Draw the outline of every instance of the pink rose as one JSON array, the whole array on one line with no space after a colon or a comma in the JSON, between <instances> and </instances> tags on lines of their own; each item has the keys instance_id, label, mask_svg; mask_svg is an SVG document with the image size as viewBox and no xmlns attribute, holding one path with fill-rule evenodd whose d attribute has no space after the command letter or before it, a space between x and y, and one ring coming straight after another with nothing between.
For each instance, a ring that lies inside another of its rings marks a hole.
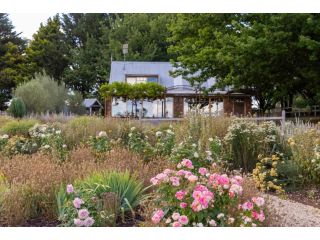
<instances>
[{"instance_id":1,"label":"pink rose","mask_svg":"<svg viewBox=\"0 0 320 240\"><path fill-rule=\"evenodd\" d=\"M80 219L85 219L89 217L89 211L86 209L81 209L80 211L79 209L78 216Z\"/></svg>"},{"instance_id":2,"label":"pink rose","mask_svg":"<svg viewBox=\"0 0 320 240\"><path fill-rule=\"evenodd\" d=\"M181 223L177 222L173 222L172 227L182 227Z\"/></svg>"},{"instance_id":3,"label":"pink rose","mask_svg":"<svg viewBox=\"0 0 320 240\"><path fill-rule=\"evenodd\" d=\"M66 190L67 193L70 194L74 192L74 189L72 184L68 184Z\"/></svg>"},{"instance_id":4,"label":"pink rose","mask_svg":"<svg viewBox=\"0 0 320 240\"><path fill-rule=\"evenodd\" d=\"M180 215L179 213L173 213L172 215L172 219L176 221L179 219Z\"/></svg>"},{"instance_id":5,"label":"pink rose","mask_svg":"<svg viewBox=\"0 0 320 240\"><path fill-rule=\"evenodd\" d=\"M187 207L187 203L183 202L181 202L180 205L180 207L184 209L185 208Z\"/></svg>"},{"instance_id":6,"label":"pink rose","mask_svg":"<svg viewBox=\"0 0 320 240\"><path fill-rule=\"evenodd\" d=\"M176 192L175 196L178 200L182 200L187 193L187 192L182 190L177 192Z\"/></svg>"},{"instance_id":7,"label":"pink rose","mask_svg":"<svg viewBox=\"0 0 320 240\"><path fill-rule=\"evenodd\" d=\"M183 215L179 217L179 222L183 225L189 224L188 223L188 217L184 215Z\"/></svg>"},{"instance_id":8,"label":"pink rose","mask_svg":"<svg viewBox=\"0 0 320 240\"><path fill-rule=\"evenodd\" d=\"M245 210L252 210L253 208L253 203L249 201L245 202L242 206L242 209Z\"/></svg>"},{"instance_id":9,"label":"pink rose","mask_svg":"<svg viewBox=\"0 0 320 240\"><path fill-rule=\"evenodd\" d=\"M152 217L152 219L151 219L154 224L158 224L164 216L164 214L163 210L160 209L160 210L155 211L154 215Z\"/></svg>"},{"instance_id":10,"label":"pink rose","mask_svg":"<svg viewBox=\"0 0 320 240\"><path fill-rule=\"evenodd\" d=\"M255 204L259 207L263 206L265 203L265 202L264 198L260 197L253 197L252 200Z\"/></svg>"},{"instance_id":11,"label":"pink rose","mask_svg":"<svg viewBox=\"0 0 320 240\"><path fill-rule=\"evenodd\" d=\"M201 167L200 169L199 167L199 173L203 176L207 174L208 170L205 168Z\"/></svg>"},{"instance_id":12,"label":"pink rose","mask_svg":"<svg viewBox=\"0 0 320 240\"><path fill-rule=\"evenodd\" d=\"M74 225L78 227L80 227L84 226L84 222L80 219L74 219Z\"/></svg>"},{"instance_id":13,"label":"pink rose","mask_svg":"<svg viewBox=\"0 0 320 240\"><path fill-rule=\"evenodd\" d=\"M77 197L77 198L74 199L73 202L74 207L78 209L82 206L80 205L84 203L84 201L83 200Z\"/></svg>"},{"instance_id":14,"label":"pink rose","mask_svg":"<svg viewBox=\"0 0 320 240\"><path fill-rule=\"evenodd\" d=\"M198 177L194 175L192 175L188 177L188 180L191 182L196 182L198 179Z\"/></svg>"}]
</instances>

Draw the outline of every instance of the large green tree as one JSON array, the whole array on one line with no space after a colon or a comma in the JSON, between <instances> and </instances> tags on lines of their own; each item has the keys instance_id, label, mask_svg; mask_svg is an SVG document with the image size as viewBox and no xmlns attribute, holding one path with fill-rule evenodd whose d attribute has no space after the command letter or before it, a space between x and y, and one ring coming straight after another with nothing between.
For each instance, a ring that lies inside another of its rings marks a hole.
<instances>
[{"instance_id":1,"label":"large green tree","mask_svg":"<svg viewBox=\"0 0 320 240\"><path fill-rule=\"evenodd\" d=\"M192 14L180 14L177 21L170 26L172 34L170 40L172 44L168 51L177 54L176 62L179 69L174 73L190 79L191 83L203 82L209 77L216 77L218 82L217 87L226 86L226 85L252 93L258 102L261 112L273 108L276 102L281 101L284 106L291 102L295 94L299 93L306 97L315 99L319 88L319 20L319 14Z\"/></svg>"},{"instance_id":2,"label":"large green tree","mask_svg":"<svg viewBox=\"0 0 320 240\"><path fill-rule=\"evenodd\" d=\"M66 40L70 50L69 60L69 64L64 73L64 82L71 88L80 91L84 97L93 94L95 94L99 86L107 80L110 67L110 57L108 49L108 42L105 42L105 35L110 27L110 22L115 17L111 14L101 14L103 13L91 14L77 13L75 14L64 14L61 16L62 28L65 34Z\"/></svg>"},{"instance_id":3,"label":"large green tree","mask_svg":"<svg viewBox=\"0 0 320 240\"><path fill-rule=\"evenodd\" d=\"M32 69L33 73L42 72L44 69L47 74L55 79L60 81L62 79L62 75L68 64L69 49L66 43L65 35L61 30L61 25L58 14L55 16L49 19L45 25L41 23L39 30L33 36L33 38L29 44L28 48L26 50L28 61Z\"/></svg>"},{"instance_id":4,"label":"large green tree","mask_svg":"<svg viewBox=\"0 0 320 240\"><path fill-rule=\"evenodd\" d=\"M27 67L25 63L25 57L23 54L26 45L26 41L19 36L20 34L15 31L14 27L8 17L8 14L0 13L0 110L6 109L5 103L11 98L12 93L12 89L19 83L24 81L28 78L28 74Z\"/></svg>"},{"instance_id":5,"label":"large green tree","mask_svg":"<svg viewBox=\"0 0 320 240\"><path fill-rule=\"evenodd\" d=\"M124 14L124 16L119 17L114 21L109 33L109 48L113 58L117 60L123 60L122 47L123 44L128 43L129 49L126 58L128 60L153 61L168 61L170 57L167 52L168 43L167 39L170 35L167 26L175 18L176 14L148 14L143 13L139 14Z\"/></svg>"}]
</instances>

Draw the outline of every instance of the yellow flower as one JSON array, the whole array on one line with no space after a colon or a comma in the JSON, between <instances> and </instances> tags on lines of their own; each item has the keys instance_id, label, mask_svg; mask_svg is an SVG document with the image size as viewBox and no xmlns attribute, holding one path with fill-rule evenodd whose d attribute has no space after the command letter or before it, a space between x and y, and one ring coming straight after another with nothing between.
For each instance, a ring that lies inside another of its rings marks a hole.
<instances>
[{"instance_id":1,"label":"yellow flower","mask_svg":"<svg viewBox=\"0 0 320 240\"><path fill-rule=\"evenodd\" d=\"M273 167L270 172L270 176L274 177L277 176L277 173L275 169Z\"/></svg>"}]
</instances>

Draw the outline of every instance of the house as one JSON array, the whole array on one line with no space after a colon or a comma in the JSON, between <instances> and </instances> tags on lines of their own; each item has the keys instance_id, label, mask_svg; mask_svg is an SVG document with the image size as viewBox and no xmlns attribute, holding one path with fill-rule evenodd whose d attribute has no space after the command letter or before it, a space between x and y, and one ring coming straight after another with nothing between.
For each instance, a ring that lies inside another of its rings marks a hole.
<instances>
[{"instance_id":1,"label":"house","mask_svg":"<svg viewBox=\"0 0 320 240\"><path fill-rule=\"evenodd\" d=\"M179 118L185 116L187 112L193 109L197 105L201 104L203 111L208 114L213 115L219 115L224 113L238 115L246 115L251 112L251 96L247 94L239 92L235 92L230 89L222 89L211 92L205 97L199 94L194 87L190 86L189 82L184 79L181 76L173 77L169 74L174 70L174 66L169 62L157 62L119 61L112 61L109 83L117 82L127 82L131 84L146 82L156 82L162 85L166 88L165 98L151 102L143 101L143 118ZM105 116L119 117L138 116L138 112L142 109L140 103L131 102L131 101L124 102L120 100L113 99L109 100L105 99ZM215 78L210 78L201 86L207 88L212 86L215 82Z\"/></svg>"},{"instance_id":2,"label":"house","mask_svg":"<svg viewBox=\"0 0 320 240\"><path fill-rule=\"evenodd\" d=\"M101 103L95 98L90 98L88 99L84 99L83 104L85 107L88 115L98 115L103 107Z\"/></svg>"}]
</instances>

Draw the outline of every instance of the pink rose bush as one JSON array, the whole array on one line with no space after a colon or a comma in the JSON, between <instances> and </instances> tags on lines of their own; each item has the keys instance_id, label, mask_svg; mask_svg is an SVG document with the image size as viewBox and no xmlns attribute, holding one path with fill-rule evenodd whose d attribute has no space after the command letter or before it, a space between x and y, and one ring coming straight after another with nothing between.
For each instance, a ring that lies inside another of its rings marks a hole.
<instances>
[{"instance_id":1,"label":"pink rose bush","mask_svg":"<svg viewBox=\"0 0 320 240\"><path fill-rule=\"evenodd\" d=\"M155 202L158 203L159 209L156 210L151 217L152 222L156 225L162 225L175 227L192 226L259 226L265 219L263 208L265 202L263 198L259 197L255 197L243 203L239 202L243 191L242 184L242 176L228 176L225 174L212 173L210 169L202 167L195 169L191 160L187 159L183 159L177 166L176 170L167 169L150 180L156 189L157 198Z\"/></svg>"}]
</instances>

